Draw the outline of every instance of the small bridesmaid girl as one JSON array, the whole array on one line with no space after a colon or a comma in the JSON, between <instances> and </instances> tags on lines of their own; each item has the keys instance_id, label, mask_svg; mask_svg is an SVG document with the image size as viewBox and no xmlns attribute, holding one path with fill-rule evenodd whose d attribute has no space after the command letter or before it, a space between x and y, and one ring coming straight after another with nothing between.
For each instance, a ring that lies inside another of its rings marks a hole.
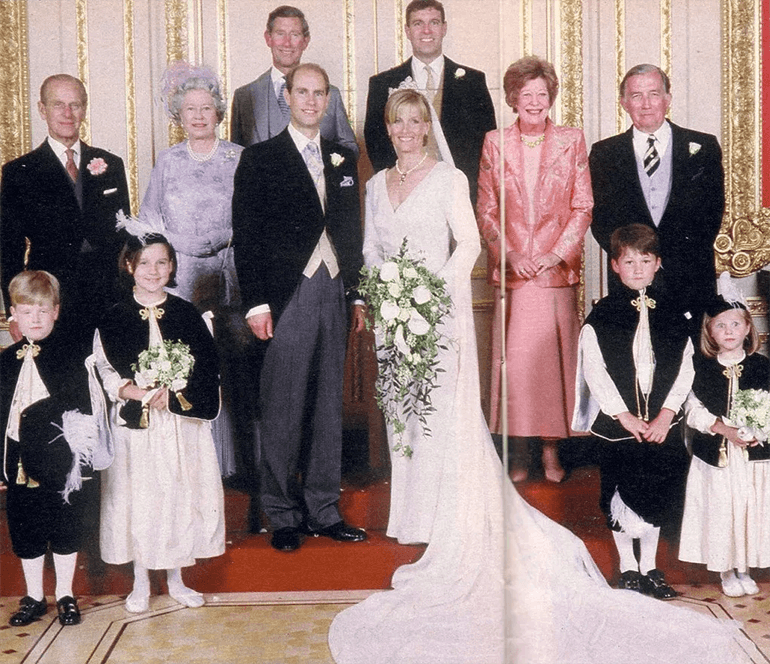
<instances>
[{"instance_id":1,"label":"small bridesmaid girl","mask_svg":"<svg viewBox=\"0 0 770 664\"><path fill-rule=\"evenodd\" d=\"M182 583L181 567L194 565L196 559L221 555L225 550L223 492L210 424L219 411L217 356L213 338L195 306L165 291L165 286L173 286L176 267L175 252L164 236L152 233L141 239L130 237L120 257L120 269L134 279L133 293L110 309L98 329L94 343L97 365L112 405L110 418L115 440L115 458L111 467L102 474L102 497L100 541L102 559L111 564L134 563L134 587L126 602L126 610L138 613L148 610L150 591L148 569L166 569L170 597L188 607L199 607L205 602L202 595ZM142 351L163 344L164 340L186 343L195 361L185 387L175 392L166 387L154 390L138 385L135 366Z\"/></svg>"},{"instance_id":2,"label":"small bridesmaid girl","mask_svg":"<svg viewBox=\"0 0 770 664\"><path fill-rule=\"evenodd\" d=\"M726 422L736 391L748 389L770 390L770 360L755 352L759 346L758 336L746 307L738 301L730 302L719 296L706 311L701 330L700 354L695 356L695 379L685 407L687 425L690 429L693 456L688 476L679 557L683 561L706 564L709 570L720 572L723 594L732 597L755 594L760 591L749 573L749 567L770 567L770 445L740 438L739 429Z\"/></svg>"}]
</instances>

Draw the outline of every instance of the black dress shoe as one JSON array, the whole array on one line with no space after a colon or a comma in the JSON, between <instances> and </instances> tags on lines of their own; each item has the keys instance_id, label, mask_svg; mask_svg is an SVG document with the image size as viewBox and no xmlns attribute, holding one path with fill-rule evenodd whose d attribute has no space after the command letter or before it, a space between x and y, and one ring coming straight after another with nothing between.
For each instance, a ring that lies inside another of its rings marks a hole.
<instances>
[{"instance_id":1,"label":"black dress shoe","mask_svg":"<svg viewBox=\"0 0 770 664\"><path fill-rule=\"evenodd\" d=\"M666 583L663 572L658 569L653 569L642 577L642 592L657 599L666 600L673 599L679 595L671 586Z\"/></svg>"},{"instance_id":2,"label":"black dress shoe","mask_svg":"<svg viewBox=\"0 0 770 664\"><path fill-rule=\"evenodd\" d=\"M37 601L27 595L20 600L20 607L19 611L13 614L8 623L13 626L25 626L36 620L47 612L47 603L45 599Z\"/></svg>"},{"instance_id":3,"label":"black dress shoe","mask_svg":"<svg viewBox=\"0 0 770 664\"><path fill-rule=\"evenodd\" d=\"M638 571L632 570L621 573L618 585L618 589L625 589L641 593L643 592L642 585L643 576Z\"/></svg>"},{"instance_id":4,"label":"black dress shoe","mask_svg":"<svg viewBox=\"0 0 770 664\"><path fill-rule=\"evenodd\" d=\"M287 552L293 551L299 548L301 544L301 534L299 529L295 527L283 527L274 531L271 538L271 546L277 550Z\"/></svg>"},{"instance_id":5,"label":"black dress shoe","mask_svg":"<svg viewBox=\"0 0 770 664\"><path fill-rule=\"evenodd\" d=\"M57 603L58 618L61 625L68 626L80 624L81 620L80 612L75 598L71 596L63 596Z\"/></svg>"},{"instance_id":6,"label":"black dress shoe","mask_svg":"<svg viewBox=\"0 0 770 664\"><path fill-rule=\"evenodd\" d=\"M364 530L347 525L344 521L340 521L332 525L316 530L309 530L308 533L316 537L321 536L328 537L336 541L345 542L355 542L367 540L367 535Z\"/></svg>"}]
</instances>

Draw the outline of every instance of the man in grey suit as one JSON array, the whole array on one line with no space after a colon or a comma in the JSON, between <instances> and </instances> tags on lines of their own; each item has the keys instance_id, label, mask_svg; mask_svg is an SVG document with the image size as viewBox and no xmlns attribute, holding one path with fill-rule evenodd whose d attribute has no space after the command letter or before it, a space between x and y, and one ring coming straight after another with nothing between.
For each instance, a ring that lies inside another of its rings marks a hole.
<instances>
[{"instance_id":1,"label":"man in grey suit","mask_svg":"<svg viewBox=\"0 0 770 664\"><path fill-rule=\"evenodd\" d=\"M264 141L281 133L289 125L290 113L283 96L286 74L300 63L301 57L310 40L309 26L302 11L292 6L281 5L269 14L266 30L264 34L265 40L272 53L272 66L257 79L235 91L233 99L231 126L231 141L246 147ZM348 148L358 156L358 147L354 133L350 126L338 87L330 86L328 109L320 124L320 132L324 138Z\"/></svg>"},{"instance_id":2,"label":"man in grey suit","mask_svg":"<svg viewBox=\"0 0 770 664\"><path fill-rule=\"evenodd\" d=\"M302 64L288 72L285 98L291 110L291 123L278 136L245 149L236 171L233 201L233 241L236 267L248 323L257 338L267 344L260 375L262 507L272 526L271 546L280 551L293 551L301 545L303 533L349 542L366 540L366 533L343 522L338 506L341 474L342 394L349 300L352 304L352 327L363 330L363 306L356 305L356 288L363 259L356 159L352 151L326 140L318 129L329 99L328 76L317 64Z\"/></svg>"}]
</instances>

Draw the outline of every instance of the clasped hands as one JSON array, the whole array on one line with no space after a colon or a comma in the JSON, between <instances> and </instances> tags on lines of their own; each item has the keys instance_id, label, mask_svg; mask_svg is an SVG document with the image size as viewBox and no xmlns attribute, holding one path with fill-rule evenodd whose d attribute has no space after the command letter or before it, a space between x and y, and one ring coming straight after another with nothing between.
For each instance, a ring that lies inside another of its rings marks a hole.
<instances>
[{"instance_id":1,"label":"clasped hands","mask_svg":"<svg viewBox=\"0 0 770 664\"><path fill-rule=\"evenodd\" d=\"M273 337L273 324L272 315L270 311L253 315L247 318L247 322L254 335L261 340L265 341ZM353 330L357 333L363 332L365 325L365 306L356 304L354 305L352 314L353 318L352 324Z\"/></svg>"},{"instance_id":2,"label":"clasped hands","mask_svg":"<svg viewBox=\"0 0 770 664\"><path fill-rule=\"evenodd\" d=\"M167 410L169 402L169 391L167 387L156 388L153 390L142 388L132 383L128 383L119 390L119 398L126 400L130 400L143 401L147 394L154 391L154 393L148 401L146 405L150 408L158 410Z\"/></svg>"},{"instance_id":3,"label":"clasped hands","mask_svg":"<svg viewBox=\"0 0 770 664\"><path fill-rule=\"evenodd\" d=\"M740 437L738 428L725 424L721 418L717 418L716 422L710 427L712 433L723 436L730 442L740 448L754 447L760 444L758 440L754 439L745 440Z\"/></svg>"},{"instance_id":4,"label":"clasped hands","mask_svg":"<svg viewBox=\"0 0 770 664\"><path fill-rule=\"evenodd\" d=\"M644 441L657 444L662 444L666 438L675 414L672 410L663 407L657 417L650 422L645 421L627 411L619 414L617 418L623 427L633 435L637 442Z\"/></svg>"},{"instance_id":5,"label":"clasped hands","mask_svg":"<svg viewBox=\"0 0 770 664\"><path fill-rule=\"evenodd\" d=\"M547 252L539 255L531 259L523 255L513 251L509 251L506 255L506 263L509 269L520 278L529 279L533 279L543 272L559 264L561 260L557 255L551 252Z\"/></svg>"}]
</instances>

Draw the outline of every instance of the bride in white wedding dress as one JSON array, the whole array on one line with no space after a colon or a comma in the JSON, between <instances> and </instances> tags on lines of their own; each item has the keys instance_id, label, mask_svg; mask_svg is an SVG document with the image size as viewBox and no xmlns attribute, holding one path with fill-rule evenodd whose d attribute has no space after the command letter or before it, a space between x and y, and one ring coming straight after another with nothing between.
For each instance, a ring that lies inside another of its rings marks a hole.
<instances>
[{"instance_id":1,"label":"bride in white wedding dress","mask_svg":"<svg viewBox=\"0 0 770 664\"><path fill-rule=\"evenodd\" d=\"M436 411L429 422L433 437L423 438L419 426L406 429L414 457L393 456L391 519L387 533L404 542L429 543L419 562L401 567L393 574L391 590L380 592L338 614L329 631L329 646L337 664L705 664L729 664L764 660L736 623L718 620L628 591L610 589L580 539L527 504L508 480L493 445L480 406L478 366L469 277L480 248L466 177L454 167L437 123L433 124L443 161L424 156L424 138L431 129L431 110L423 96L411 89L393 93L385 109L386 123L398 157L396 168L377 173L367 185L364 254L367 265L378 265L397 251L406 236L410 253L445 279L455 308L445 331L453 340L441 358L444 371L432 396Z\"/></svg>"}]
</instances>

